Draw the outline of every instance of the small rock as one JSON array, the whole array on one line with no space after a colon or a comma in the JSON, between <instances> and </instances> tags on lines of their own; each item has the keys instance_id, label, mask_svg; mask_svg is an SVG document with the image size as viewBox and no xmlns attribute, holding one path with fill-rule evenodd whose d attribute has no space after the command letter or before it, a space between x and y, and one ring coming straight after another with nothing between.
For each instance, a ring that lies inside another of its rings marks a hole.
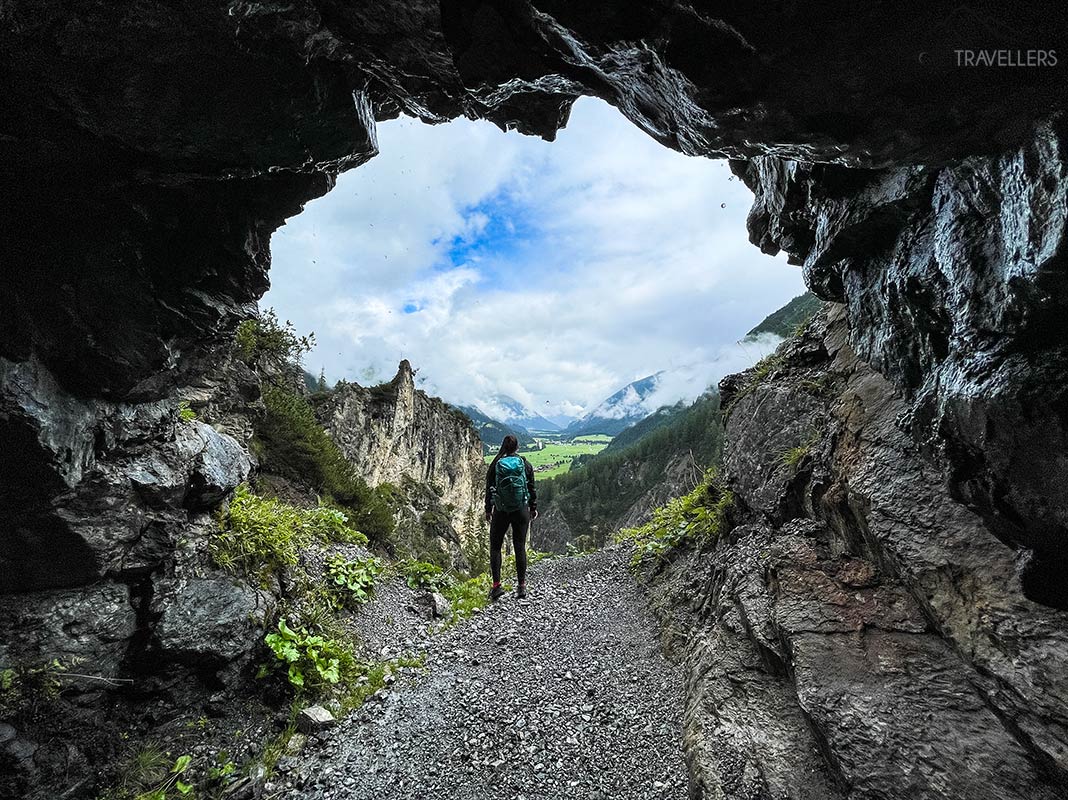
<instances>
[{"instance_id":1,"label":"small rock","mask_svg":"<svg viewBox=\"0 0 1068 800\"><path fill-rule=\"evenodd\" d=\"M298 716L296 722L299 731L305 734L311 734L323 730L336 724L336 720L332 713L321 706L316 705L307 708L301 711Z\"/></svg>"},{"instance_id":2,"label":"small rock","mask_svg":"<svg viewBox=\"0 0 1068 800\"><path fill-rule=\"evenodd\" d=\"M451 612L451 604L440 592L432 592L430 596L430 606L433 616L437 618L443 618L448 616Z\"/></svg>"}]
</instances>

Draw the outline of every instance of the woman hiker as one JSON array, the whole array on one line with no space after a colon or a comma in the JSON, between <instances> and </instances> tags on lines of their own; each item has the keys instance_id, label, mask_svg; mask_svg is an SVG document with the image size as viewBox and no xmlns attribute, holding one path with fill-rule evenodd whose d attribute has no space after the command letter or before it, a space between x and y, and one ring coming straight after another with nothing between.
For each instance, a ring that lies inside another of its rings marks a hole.
<instances>
[{"instance_id":1,"label":"woman hiker","mask_svg":"<svg viewBox=\"0 0 1068 800\"><path fill-rule=\"evenodd\" d=\"M516 594L520 598L526 597L526 577L527 563L526 538L530 522L538 517L533 467L525 458L517 454L518 440L514 435L506 435L500 449L487 470L485 501L486 518L490 525L490 560L493 584L489 596L493 602L504 594L501 582L502 549L506 530L511 527L518 585Z\"/></svg>"}]
</instances>

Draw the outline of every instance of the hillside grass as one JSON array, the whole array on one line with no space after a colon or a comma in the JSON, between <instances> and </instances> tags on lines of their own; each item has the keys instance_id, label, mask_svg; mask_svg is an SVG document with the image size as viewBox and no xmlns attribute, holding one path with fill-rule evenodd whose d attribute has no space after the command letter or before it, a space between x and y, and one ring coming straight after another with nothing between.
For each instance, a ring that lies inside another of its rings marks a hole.
<instances>
[{"instance_id":1,"label":"hillside grass","mask_svg":"<svg viewBox=\"0 0 1068 800\"><path fill-rule=\"evenodd\" d=\"M522 449L518 452L529 461L535 470L535 479L542 480L566 473L571 469L573 461L580 456L592 456L604 450L612 438L603 434L594 436L585 436L569 441L543 441L542 449ZM484 457L488 465L493 459L495 454Z\"/></svg>"}]
</instances>

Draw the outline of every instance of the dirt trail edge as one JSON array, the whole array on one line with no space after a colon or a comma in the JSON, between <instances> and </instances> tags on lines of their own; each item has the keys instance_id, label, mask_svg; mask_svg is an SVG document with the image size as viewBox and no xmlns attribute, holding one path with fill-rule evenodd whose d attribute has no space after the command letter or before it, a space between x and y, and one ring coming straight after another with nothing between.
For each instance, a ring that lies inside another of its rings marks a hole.
<instances>
[{"instance_id":1,"label":"dirt trail edge","mask_svg":"<svg viewBox=\"0 0 1068 800\"><path fill-rule=\"evenodd\" d=\"M681 800L687 796L687 776L681 751L683 686L680 670L661 656L655 619L649 610L644 592L626 570L627 553L615 548L586 556L545 560L531 567L529 599L519 600L511 593L481 613L429 640L425 670L404 671L385 698L370 704L322 735L322 743L284 761L280 795L286 798L345 798L349 800L537 800L541 798Z\"/></svg>"}]
</instances>

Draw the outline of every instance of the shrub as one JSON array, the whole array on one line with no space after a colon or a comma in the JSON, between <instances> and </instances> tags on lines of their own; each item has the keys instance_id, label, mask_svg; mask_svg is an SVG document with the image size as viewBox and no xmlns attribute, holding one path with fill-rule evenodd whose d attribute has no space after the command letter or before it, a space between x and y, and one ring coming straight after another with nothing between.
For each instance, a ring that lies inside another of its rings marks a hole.
<instances>
[{"instance_id":1,"label":"shrub","mask_svg":"<svg viewBox=\"0 0 1068 800\"><path fill-rule=\"evenodd\" d=\"M373 490L356 473L355 469L318 422L312 408L306 400L295 393L273 386L266 386L263 392L266 414L257 431L260 442L264 469L305 485L310 485L350 511L350 517L355 526L373 539L385 542L393 531L394 523L386 489Z\"/></svg>"},{"instance_id":2,"label":"shrub","mask_svg":"<svg viewBox=\"0 0 1068 800\"><path fill-rule=\"evenodd\" d=\"M178 408L178 414L180 419L187 422L196 420L198 417L197 413L192 409L190 407L188 401L180 401Z\"/></svg>"},{"instance_id":3,"label":"shrub","mask_svg":"<svg viewBox=\"0 0 1068 800\"><path fill-rule=\"evenodd\" d=\"M235 340L239 357L247 363L254 366L263 364L282 369L287 363L294 362L300 364L303 356L315 346L315 335L299 336L291 322L280 323L273 309L267 309L260 312L259 316L242 322L236 331Z\"/></svg>"},{"instance_id":4,"label":"shrub","mask_svg":"<svg viewBox=\"0 0 1068 800\"><path fill-rule=\"evenodd\" d=\"M664 559L670 550L685 543L705 544L715 539L726 524L727 511L733 503L733 494L721 485L714 469L709 469L695 488L686 495L673 499L665 505L655 510L651 521L640 527L621 530L617 535L617 541L630 542L633 546L632 566L637 567L646 556Z\"/></svg>"},{"instance_id":5,"label":"shrub","mask_svg":"<svg viewBox=\"0 0 1068 800\"><path fill-rule=\"evenodd\" d=\"M219 520L219 529L209 543L209 552L217 565L233 572L240 570L248 575L257 576L264 584L273 573L298 563L300 549L315 540L367 544L367 537L347 525L347 516L339 510L322 506L311 509L300 509L277 500L258 496L243 483L237 489L226 513Z\"/></svg>"},{"instance_id":6,"label":"shrub","mask_svg":"<svg viewBox=\"0 0 1068 800\"><path fill-rule=\"evenodd\" d=\"M399 566L399 571L404 577L408 586L413 589L420 589L439 592L451 586L454 582L453 576L445 571L439 566L428 562L411 559L403 562Z\"/></svg>"},{"instance_id":7,"label":"shrub","mask_svg":"<svg viewBox=\"0 0 1068 800\"><path fill-rule=\"evenodd\" d=\"M345 679L350 679L355 676L359 666L351 650L343 643L309 632L303 628L296 631L289 628L284 619L279 619L277 632L268 633L264 640L278 661L286 665L288 682L298 688L321 689Z\"/></svg>"},{"instance_id":8,"label":"shrub","mask_svg":"<svg viewBox=\"0 0 1068 800\"><path fill-rule=\"evenodd\" d=\"M364 604L372 595L375 578L383 569L377 558L369 557L350 561L340 554L336 554L328 560L327 571L341 599L342 604L350 606Z\"/></svg>"}]
</instances>

